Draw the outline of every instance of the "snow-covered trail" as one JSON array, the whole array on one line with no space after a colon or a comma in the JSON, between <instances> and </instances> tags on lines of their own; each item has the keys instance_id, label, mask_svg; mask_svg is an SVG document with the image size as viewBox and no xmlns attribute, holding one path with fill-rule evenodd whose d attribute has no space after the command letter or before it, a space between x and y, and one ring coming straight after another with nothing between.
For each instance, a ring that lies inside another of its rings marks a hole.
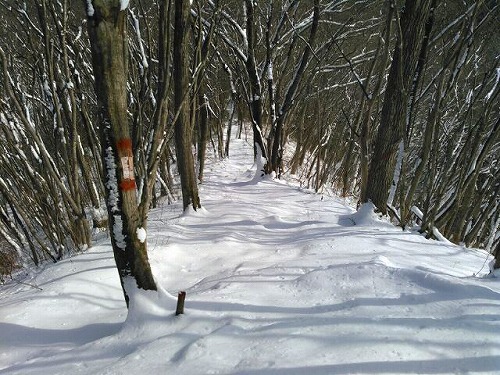
<instances>
[{"instance_id":1,"label":"snow-covered trail","mask_svg":"<svg viewBox=\"0 0 500 375\"><path fill-rule=\"evenodd\" d=\"M234 140L231 159L210 163L200 191L204 210L181 214L179 205L163 206L151 212L148 230L150 260L158 283L173 296L180 290L187 290L186 315L173 317L174 301L167 296L155 302L145 297L143 307L134 310L124 324L126 314L109 246L104 243L84 254L48 267L25 281L39 288L11 283L0 288L0 374L155 374L385 374L422 373L431 374L500 374L500 281L483 277L487 270L482 268L486 256L483 252L426 240L416 233L402 231L364 211L356 213L339 199L319 196L283 182L267 180L255 182L249 165L252 149L242 141Z\"/></svg>"}]
</instances>

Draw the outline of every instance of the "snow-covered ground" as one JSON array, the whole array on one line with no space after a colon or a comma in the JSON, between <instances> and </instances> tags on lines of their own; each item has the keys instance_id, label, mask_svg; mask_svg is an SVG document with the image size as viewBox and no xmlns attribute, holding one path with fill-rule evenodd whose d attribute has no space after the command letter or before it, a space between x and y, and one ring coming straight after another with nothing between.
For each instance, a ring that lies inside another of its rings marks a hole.
<instances>
[{"instance_id":1,"label":"snow-covered ground","mask_svg":"<svg viewBox=\"0 0 500 375\"><path fill-rule=\"evenodd\" d=\"M179 205L165 205L151 212L147 236L151 265L162 292L137 294L128 319L110 247L105 239L86 253L44 268L21 283L13 282L0 287L0 374L180 374L261 374L265 375L322 374L500 374L500 279L485 277L488 272L486 253L425 239L416 232L404 232L371 215L366 206L357 214L339 199L318 195L280 181L253 181L251 147L242 141L234 141L230 160L209 163L201 193L204 210L182 214ZM187 292L185 315L174 317L175 297L180 289Z\"/></svg>"}]
</instances>

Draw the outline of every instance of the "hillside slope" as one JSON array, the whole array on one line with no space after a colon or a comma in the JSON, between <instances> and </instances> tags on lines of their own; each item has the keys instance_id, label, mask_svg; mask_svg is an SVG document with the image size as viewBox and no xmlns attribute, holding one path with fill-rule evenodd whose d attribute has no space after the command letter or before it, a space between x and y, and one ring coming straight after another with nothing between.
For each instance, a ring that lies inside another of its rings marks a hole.
<instances>
[{"instance_id":1,"label":"hillside slope","mask_svg":"<svg viewBox=\"0 0 500 375\"><path fill-rule=\"evenodd\" d=\"M236 139L232 158L209 163L205 181L201 186L202 211L181 214L181 205L165 205L151 212L148 233L150 262L162 292L137 294L128 318L108 241L104 240L84 254L50 265L20 283L13 282L0 287L0 374L265 374L396 374L411 373L456 374L500 374L500 280L486 277L486 253L425 239L416 232L403 231L374 216L365 205L357 214L339 199L317 195L281 181L253 181L251 147ZM175 296L179 290L187 291L186 314L174 317Z\"/></svg>"}]
</instances>

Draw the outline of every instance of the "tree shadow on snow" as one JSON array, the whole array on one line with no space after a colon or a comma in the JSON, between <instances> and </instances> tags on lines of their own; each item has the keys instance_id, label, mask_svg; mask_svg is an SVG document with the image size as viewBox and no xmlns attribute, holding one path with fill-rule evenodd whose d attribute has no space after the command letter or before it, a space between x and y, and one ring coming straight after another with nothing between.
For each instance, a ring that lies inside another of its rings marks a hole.
<instances>
[{"instance_id":1,"label":"tree shadow on snow","mask_svg":"<svg viewBox=\"0 0 500 375\"><path fill-rule=\"evenodd\" d=\"M113 335L120 331L124 323L91 324L77 328L69 329L49 329L35 328L16 324L0 322L0 328L1 336L5 337L5 343L14 347L33 347L48 346L58 344L82 345L104 337Z\"/></svg>"},{"instance_id":2,"label":"tree shadow on snow","mask_svg":"<svg viewBox=\"0 0 500 375\"><path fill-rule=\"evenodd\" d=\"M488 372L492 373L497 372L500 368L500 358L496 356L483 356L479 357L451 358L424 360L381 361L377 362L373 361L367 362L351 363L331 365L301 367L261 369L248 370L232 373L235 375L301 375L305 374L312 375L343 374L384 374L388 373L411 374L419 373L436 374L471 372Z\"/></svg>"}]
</instances>

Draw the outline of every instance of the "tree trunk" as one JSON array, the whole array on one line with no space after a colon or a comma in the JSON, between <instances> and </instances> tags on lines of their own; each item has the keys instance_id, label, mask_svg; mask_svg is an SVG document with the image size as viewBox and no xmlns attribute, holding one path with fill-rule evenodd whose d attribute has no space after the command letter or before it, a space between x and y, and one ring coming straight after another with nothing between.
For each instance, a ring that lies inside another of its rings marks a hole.
<instances>
[{"instance_id":1,"label":"tree trunk","mask_svg":"<svg viewBox=\"0 0 500 375\"><path fill-rule=\"evenodd\" d=\"M201 207L198 191L192 149L192 131L190 119L189 96L189 75L188 48L190 28L189 26L190 8L190 2L187 0L175 0L173 68L174 84L174 106L177 117L174 125L177 161L177 165L180 176L183 201L183 208L186 209L191 205L195 211Z\"/></svg>"},{"instance_id":2,"label":"tree trunk","mask_svg":"<svg viewBox=\"0 0 500 375\"><path fill-rule=\"evenodd\" d=\"M379 51L384 43L381 62L377 78L372 92L369 96L365 95L362 96L362 109L366 101L366 110L360 113L360 128L359 133L360 155L360 197L366 197L366 188L368 180L370 147L371 129L372 116L376 107L376 103L379 102L380 93L382 89L382 83L385 75L384 73L388 63L390 55L390 41L392 30L392 26L394 14L394 8L388 0L389 6L389 10L386 19L386 23L384 35L381 35L377 49L376 57L378 57ZM368 88L373 71L375 69L376 59L372 63L366 79L366 87Z\"/></svg>"},{"instance_id":3,"label":"tree trunk","mask_svg":"<svg viewBox=\"0 0 500 375\"><path fill-rule=\"evenodd\" d=\"M233 122L236 109L236 100L234 99L235 95L233 93L232 96L232 101L233 105L231 111L230 118L229 116L226 133L226 138L224 152L224 157L229 157L230 141L231 141L232 131L232 124Z\"/></svg>"},{"instance_id":4,"label":"tree trunk","mask_svg":"<svg viewBox=\"0 0 500 375\"><path fill-rule=\"evenodd\" d=\"M246 58L245 64L250 83L250 108L254 141L254 157L260 154L258 148L260 148L261 156L267 160L267 151L264 142L264 138L262 132L262 116L263 106L260 79L257 71L255 57L255 40L254 9L254 4L253 0L245 0L246 10L246 33L248 49L247 60Z\"/></svg>"},{"instance_id":5,"label":"tree trunk","mask_svg":"<svg viewBox=\"0 0 500 375\"><path fill-rule=\"evenodd\" d=\"M401 29L399 33L389 74L382 110L380 124L375 143L374 152L369 170L366 190L366 194L361 201L371 200L380 212L387 214L387 203L396 165L396 160L399 148L404 136L405 130L407 110L409 103L409 96L422 42L425 32L425 27L431 8L432 0L407 0L401 20Z\"/></svg>"},{"instance_id":6,"label":"tree trunk","mask_svg":"<svg viewBox=\"0 0 500 375\"><path fill-rule=\"evenodd\" d=\"M492 253L494 257L495 261L493 267L495 269L500 269L500 243L498 243Z\"/></svg>"},{"instance_id":7,"label":"tree trunk","mask_svg":"<svg viewBox=\"0 0 500 375\"><path fill-rule=\"evenodd\" d=\"M156 285L152 275L147 255L146 241L138 236L146 225L143 218L138 215L137 192L133 164L133 151L127 114L127 65L128 61L127 50L126 10L120 10L120 0L108 1L95 0L90 2L86 1L88 18L88 32L91 44L95 86L98 102L98 111L104 162L104 184L106 188L106 197L112 246L127 306L129 302L129 293L126 289L134 285L125 281L129 278L134 279L138 288L148 290L156 290Z\"/></svg>"},{"instance_id":8,"label":"tree trunk","mask_svg":"<svg viewBox=\"0 0 500 375\"><path fill-rule=\"evenodd\" d=\"M198 96L198 101L200 109L198 114L199 118L199 128L198 151L198 166L199 170L198 175L198 179L201 183L203 180L207 146L209 129L209 119L208 106L209 104L206 95L204 94L204 90L200 89Z\"/></svg>"}]
</instances>

